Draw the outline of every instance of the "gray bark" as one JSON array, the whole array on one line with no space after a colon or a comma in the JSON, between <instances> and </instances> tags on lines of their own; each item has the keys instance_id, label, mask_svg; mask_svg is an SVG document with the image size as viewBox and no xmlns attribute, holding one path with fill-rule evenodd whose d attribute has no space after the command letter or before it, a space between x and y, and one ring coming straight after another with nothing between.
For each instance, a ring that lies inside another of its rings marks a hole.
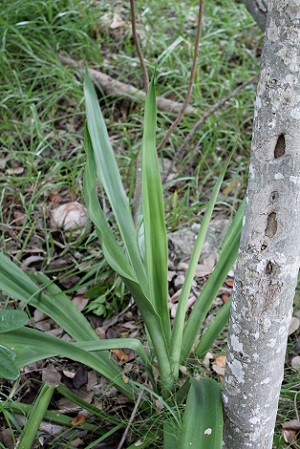
<instances>
[{"instance_id":1,"label":"gray bark","mask_svg":"<svg viewBox=\"0 0 300 449\"><path fill-rule=\"evenodd\" d=\"M271 449L278 402L283 373L288 328L292 312L293 300L299 267L300 243L300 27L300 0L272 0L270 4L256 102L245 216L236 273L229 332L227 362L223 398L225 414L224 445L226 449Z\"/></svg>"},{"instance_id":2,"label":"gray bark","mask_svg":"<svg viewBox=\"0 0 300 449\"><path fill-rule=\"evenodd\" d=\"M263 31L265 30L268 7L270 0L242 0L247 9L250 13L261 29Z\"/></svg>"}]
</instances>

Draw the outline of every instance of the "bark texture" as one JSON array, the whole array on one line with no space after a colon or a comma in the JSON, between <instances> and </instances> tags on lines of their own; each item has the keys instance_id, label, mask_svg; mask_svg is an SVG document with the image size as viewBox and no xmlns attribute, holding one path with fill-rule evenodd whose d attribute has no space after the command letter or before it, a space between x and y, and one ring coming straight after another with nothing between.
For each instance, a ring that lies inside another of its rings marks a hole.
<instances>
[{"instance_id":1,"label":"bark texture","mask_svg":"<svg viewBox=\"0 0 300 449\"><path fill-rule=\"evenodd\" d=\"M250 13L261 29L263 32L265 29L266 25L266 21L268 9L268 6L271 0L242 0L247 9Z\"/></svg>"},{"instance_id":2,"label":"bark texture","mask_svg":"<svg viewBox=\"0 0 300 449\"><path fill-rule=\"evenodd\" d=\"M236 273L229 333L227 362L223 398L225 413L224 443L225 449L271 449L276 415L283 373L288 328L292 311L293 300L299 267L300 243L300 33L300 0L272 0L270 4L256 102L245 216Z\"/></svg>"}]
</instances>

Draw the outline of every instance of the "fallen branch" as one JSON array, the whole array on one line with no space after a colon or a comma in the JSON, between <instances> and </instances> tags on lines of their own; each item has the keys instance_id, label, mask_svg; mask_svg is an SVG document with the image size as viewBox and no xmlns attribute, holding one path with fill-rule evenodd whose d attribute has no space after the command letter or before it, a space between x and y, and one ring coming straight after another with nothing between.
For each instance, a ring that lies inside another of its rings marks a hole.
<instances>
[{"instance_id":1,"label":"fallen branch","mask_svg":"<svg viewBox=\"0 0 300 449\"><path fill-rule=\"evenodd\" d=\"M138 89L131 85L118 81L111 77L95 69L90 68L88 69L91 79L98 83L106 94L130 96L135 100L145 101L146 93ZM157 105L158 109L169 112L179 113L183 107L182 103L161 97L157 97ZM66 66L78 68L82 68L84 62L80 61L76 61L70 58L59 55L58 57L62 64ZM188 106L185 111L185 114L192 114L199 115L199 109Z\"/></svg>"}]
</instances>

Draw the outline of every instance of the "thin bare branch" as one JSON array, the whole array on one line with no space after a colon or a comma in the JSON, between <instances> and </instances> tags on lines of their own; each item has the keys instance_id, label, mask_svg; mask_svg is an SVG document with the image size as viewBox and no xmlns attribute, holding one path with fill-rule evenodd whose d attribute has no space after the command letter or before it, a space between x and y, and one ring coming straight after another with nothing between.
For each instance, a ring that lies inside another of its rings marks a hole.
<instances>
[{"instance_id":1,"label":"thin bare branch","mask_svg":"<svg viewBox=\"0 0 300 449\"><path fill-rule=\"evenodd\" d=\"M169 175L172 171L177 160L181 158L187 146L201 125L202 126L207 120L211 116L219 109L229 100L234 97L246 87L254 82L259 77L256 75L254 75L244 83L237 87L231 92L214 105L201 117L188 134L184 140L183 144L179 148L174 156L166 174L164 175L163 182L165 182Z\"/></svg>"},{"instance_id":2,"label":"thin bare branch","mask_svg":"<svg viewBox=\"0 0 300 449\"><path fill-rule=\"evenodd\" d=\"M168 130L166 134L157 148L157 152L164 147L169 138L173 131L178 125L182 121L185 111L189 104L191 96L197 65L199 51L199 47L200 39L202 32L202 25L204 4L204 0L199 0L199 7L197 25L197 29L195 42L194 49L194 56L189 80L188 91L181 110L176 119L173 123Z\"/></svg>"},{"instance_id":3,"label":"thin bare branch","mask_svg":"<svg viewBox=\"0 0 300 449\"><path fill-rule=\"evenodd\" d=\"M134 0L130 0L131 20L132 28L132 32L134 41L137 51L141 67L143 71L144 82L144 86L146 92L147 91L149 86L149 78L147 69L143 55L140 45L136 27L135 1Z\"/></svg>"},{"instance_id":4,"label":"thin bare branch","mask_svg":"<svg viewBox=\"0 0 300 449\"><path fill-rule=\"evenodd\" d=\"M122 449L123 445L125 441L131 425L135 417L140 403L143 395L144 394L144 390L141 390L138 396L133 410L127 425L121 440L119 444L117 449Z\"/></svg>"}]
</instances>

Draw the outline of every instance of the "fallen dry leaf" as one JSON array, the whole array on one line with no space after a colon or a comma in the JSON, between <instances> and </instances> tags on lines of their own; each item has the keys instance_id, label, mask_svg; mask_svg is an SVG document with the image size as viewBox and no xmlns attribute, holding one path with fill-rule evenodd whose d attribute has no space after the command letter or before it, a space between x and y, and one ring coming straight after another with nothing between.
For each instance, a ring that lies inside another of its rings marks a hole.
<instances>
[{"instance_id":1,"label":"fallen dry leaf","mask_svg":"<svg viewBox=\"0 0 300 449\"><path fill-rule=\"evenodd\" d=\"M291 362L292 368L296 371L300 371L300 356L296 356L292 358Z\"/></svg>"},{"instance_id":2,"label":"fallen dry leaf","mask_svg":"<svg viewBox=\"0 0 300 449\"><path fill-rule=\"evenodd\" d=\"M300 325L300 321L299 318L293 316L291 319L291 321L289 327L288 335L290 335L297 331Z\"/></svg>"},{"instance_id":3,"label":"fallen dry leaf","mask_svg":"<svg viewBox=\"0 0 300 449\"><path fill-rule=\"evenodd\" d=\"M226 278L225 283L227 286L232 288L234 284L234 280L232 279L227 279Z\"/></svg>"},{"instance_id":4,"label":"fallen dry leaf","mask_svg":"<svg viewBox=\"0 0 300 449\"><path fill-rule=\"evenodd\" d=\"M42 381L48 385L56 387L60 384L61 380L61 376L59 372L57 371L55 367L50 365L42 370Z\"/></svg>"},{"instance_id":5,"label":"fallen dry leaf","mask_svg":"<svg viewBox=\"0 0 300 449\"><path fill-rule=\"evenodd\" d=\"M6 174L9 175L18 175L23 173L25 169L24 167L17 167L15 168L10 168L6 170Z\"/></svg>"},{"instance_id":6,"label":"fallen dry leaf","mask_svg":"<svg viewBox=\"0 0 300 449\"><path fill-rule=\"evenodd\" d=\"M299 430L300 430L300 421L299 419L295 419L293 420L287 421L282 424L282 428L284 429Z\"/></svg>"},{"instance_id":7,"label":"fallen dry leaf","mask_svg":"<svg viewBox=\"0 0 300 449\"><path fill-rule=\"evenodd\" d=\"M227 195L231 193L236 190L239 186L239 183L235 180L230 183L222 190L222 194Z\"/></svg>"},{"instance_id":8,"label":"fallen dry leaf","mask_svg":"<svg viewBox=\"0 0 300 449\"><path fill-rule=\"evenodd\" d=\"M71 425L72 425L76 426L84 424L84 423L86 419L84 415L80 414L78 414L78 416L71 421Z\"/></svg>"},{"instance_id":9,"label":"fallen dry leaf","mask_svg":"<svg viewBox=\"0 0 300 449\"><path fill-rule=\"evenodd\" d=\"M129 379L123 372L122 374L122 378L124 383L127 384L129 383Z\"/></svg>"},{"instance_id":10,"label":"fallen dry leaf","mask_svg":"<svg viewBox=\"0 0 300 449\"><path fill-rule=\"evenodd\" d=\"M282 433L283 437L286 443L292 443L295 439L297 435L297 431L284 429L283 428Z\"/></svg>"},{"instance_id":11,"label":"fallen dry leaf","mask_svg":"<svg viewBox=\"0 0 300 449\"><path fill-rule=\"evenodd\" d=\"M212 368L218 375L223 376L224 376L225 372L226 358L226 356L220 356L216 358L214 364L213 362Z\"/></svg>"},{"instance_id":12,"label":"fallen dry leaf","mask_svg":"<svg viewBox=\"0 0 300 449\"><path fill-rule=\"evenodd\" d=\"M78 235L87 225L88 220L87 215L87 211L85 207L78 202L70 202L57 207L51 211L50 225L53 230L62 230L68 232L69 234L71 230L73 235Z\"/></svg>"},{"instance_id":13,"label":"fallen dry leaf","mask_svg":"<svg viewBox=\"0 0 300 449\"><path fill-rule=\"evenodd\" d=\"M128 361L128 357L129 358L127 354L123 351L120 349L115 349L110 351L116 356L118 360L123 361Z\"/></svg>"}]
</instances>

